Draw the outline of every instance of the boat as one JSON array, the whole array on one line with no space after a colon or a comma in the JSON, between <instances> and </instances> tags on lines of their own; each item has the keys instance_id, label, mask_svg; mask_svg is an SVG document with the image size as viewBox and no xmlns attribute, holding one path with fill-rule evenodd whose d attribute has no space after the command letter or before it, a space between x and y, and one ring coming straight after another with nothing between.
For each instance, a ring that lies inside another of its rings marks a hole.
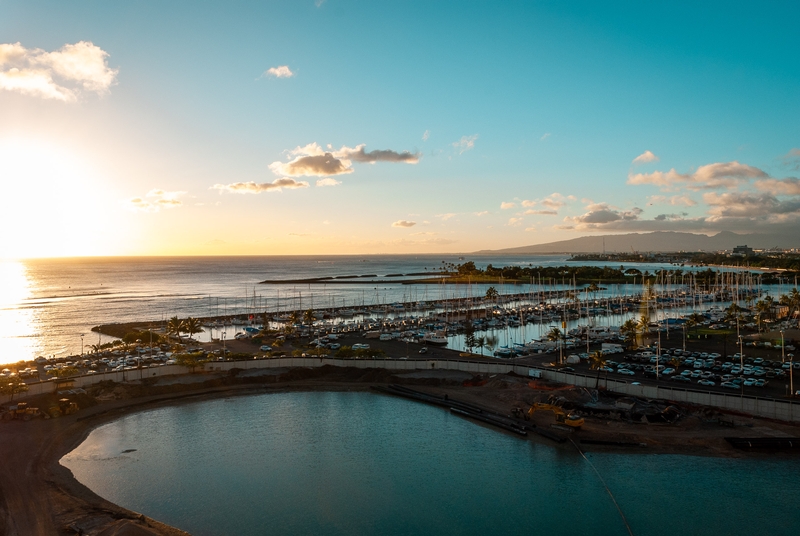
<instances>
[{"instance_id":1,"label":"boat","mask_svg":"<svg viewBox=\"0 0 800 536\"><path fill-rule=\"evenodd\" d=\"M436 345L441 346L445 346L449 343L445 335L440 332L426 332L420 341L424 344Z\"/></svg>"}]
</instances>

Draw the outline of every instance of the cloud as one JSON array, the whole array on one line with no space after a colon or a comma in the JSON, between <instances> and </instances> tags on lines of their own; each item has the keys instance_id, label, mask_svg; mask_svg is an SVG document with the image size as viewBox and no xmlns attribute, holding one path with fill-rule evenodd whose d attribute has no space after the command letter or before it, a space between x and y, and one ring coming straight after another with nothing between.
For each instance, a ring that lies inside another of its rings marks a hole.
<instances>
[{"instance_id":1,"label":"cloud","mask_svg":"<svg viewBox=\"0 0 800 536\"><path fill-rule=\"evenodd\" d=\"M326 1L327 0L315 0L315 6L318 8L322 6Z\"/></svg>"},{"instance_id":2,"label":"cloud","mask_svg":"<svg viewBox=\"0 0 800 536\"><path fill-rule=\"evenodd\" d=\"M318 179L316 182L316 186L319 187L323 187L336 186L340 184L342 182L332 178L324 178L322 179Z\"/></svg>"},{"instance_id":3,"label":"cloud","mask_svg":"<svg viewBox=\"0 0 800 536\"><path fill-rule=\"evenodd\" d=\"M548 133L543 134L540 139L541 141L545 141L547 139L551 136L551 133L548 132Z\"/></svg>"},{"instance_id":4,"label":"cloud","mask_svg":"<svg viewBox=\"0 0 800 536\"><path fill-rule=\"evenodd\" d=\"M442 214L438 214L435 216L439 218L443 221L446 221L456 216L458 214L456 213L444 213Z\"/></svg>"},{"instance_id":5,"label":"cloud","mask_svg":"<svg viewBox=\"0 0 800 536\"><path fill-rule=\"evenodd\" d=\"M568 201L574 201L577 199L573 196L565 196L557 192L555 192L544 198L536 200L523 200L520 204L524 207L536 207L538 204L551 210L549 211L542 211L541 213L545 214L556 213L557 209L566 205ZM529 211L532 214L537 212Z\"/></svg>"},{"instance_id":6,"label":"cloud","mask_svg":"<svg viewBox=\"0 0 800 536\"><path fill-rule=\"evenodd\" d=\"M524 230L527 232L534 232L538 230L534 227L528 227Z\"/></svg>"},{"instance_id":7,"label":"cloud","mask_svg":"<svg viewBox=\"0 0 800 536\"><path fill-rule=\"evenodd\" d=\"M525 210L524 214L529 215L557 215L558 213L557 211L553 210L538 210L530 209L526 211Z\"/></svg>"},{"instance_id":8,"label":"cloud","mask_svg":"<svg viewBox=\"0 0 800 536\"><path fill-rule=\"evenodd\" d=\"M782 215L794 214L800 216L800 197L781 201L769 193L758 194L733 192L720 194L710 192L703 195L703 201L711 206L709 213L712 218L726 217L751 218L761 217L778 218Z\"/></svg>"},{"instance_id":9,"label":"cloud","mask_svg":"<svg viewBox=\"0 0 800 536\"><path fill-rule=\"evenodd\" d=\"M107 62L108 53L90 42L81 41L74 44L67 44L53 52L47 52L41 49L27 49L18 42L11 44L0 44L0 88L30 96L67 102L75 102L85 91L101 95L107 93L110 87L115 84L118 70L109 68Z\"/></svg>"},{"instance_id":10,"label":"cloud","mask_svg":"<svg viewBox=\"0 0 800 536\"><path fill-rule=\"evenodd\" d=\"M344 158L351 159L357 162L364 163L374 163L379 161L390 162L397 162L415 164L419 161L419 154L406 151L400 152L389 150L377 150L365 152L365 145L363 144L351 149L344 146L337 154Z\"/></svg>"},{"instance_id":11,"label":"cloud","mask_svg":"<svg viewBox=\"0 0 800 536\"><path fill-rule=\"evenodd\" d=\"M163 209L176 208L183 204L178 198L188 193L184 191L174 191L170 192L159 189L153 189L142 197L136 197L128 200L127 204L129 208L135 211L152 212L157 212Z\"/></svg>"},{"instance_id":12,"label":"cloud","mask_svg":"<svg viewBox=\"0 0 800 536\"><path fill-rule=\"evenodd\" d=\"M651 184L666 190L674 189L682 186L692 190L723 188L732 188L747 180L769 177L766 173L760 169L734 161L725 163L715 163L702 166L693 173L679 174L674 168L667 172L658 171L646 174L630 174L627 183L636 185Z\"/></svg>"},{"instance_id":13,"label":"cloud","mask_svg":"<svg viewBox=\"0 0 800 536\"><path fill-rule=\"evenodd\" d=\"M415 164L419 161L419 153L399 152L388 150L377 150L366 153L364 143L352 148L345 146L338 150L334 150L329 145L327 150L314 142L302 147L298 146L288 153L296 158L288 162L273 162L269 167L276 175L301 176L326 176L353 173L352 161L363 163L389 162Z\"/></svg>"},{"instance_id":14,"label":"cloud","mask_svg":"<svg viewBox=\"0 0 800 536\"><path fill-rule=\"evenodd\" d=\"M575 217L568 217L563 220L573 225L578 229L585 228L590 228L597 225L601 225L623 220L627 221L639 219L639 215L644 211L640 208L636 207L626 211L617 209L606 203L594 203L586 206L587 212L582 215Z\"/></svg>"},{"instance_id":15,"label":"cloud","mask_svg":"<svg viewBox=\"0 0 800 536\"><path fill-rule=\"evenodd\" d=\"M272 76L278 78L288 78L293 77L295 73L291 71L289 67L285 65L281 66L275 67L270 68L262 74L262 77Z\"/></svg>"},{"instance_id":16,"label":"cloud","mask_svg":"<svg viewBox=\"0 0 800 536\"><path fill-rule=\"evenodd\" d=\"M778 179L773 178L757 180L753 185L758 189L767 192L773 195L778 195L795 196L800 195L800 179L792 177L788 177L790 178Z\"/></svg>"},{"instance_id":17,"label":"cloud","mask_svg":"<svg viewBox=\"0 0 800 536\"><path fill-rule=\"evenodd\" d=\"M522 224L523 218L519 217L511 217L506 224L508 226L518 226Z\"/></svg>"},{"instance_id":18,"label":"cloud","mask_svg":"<svg viewBox=\"0 0 800 536\"><path fill-rule=\"evenodd\" d=\"M297 189L309 187L309 183L304 181L299 181L289 178L280 178L270 182L265 183L245 182L241 182L224 185L225 184L215 184L210 188L218 190L222 193L225 191L242 194L259 194L263 192L280 191L285 188L288 189Z\"/></svg>"},{"instance_id":19,"label":"cloud","mask_svg":"<svg viewBox=\"0 0 800 536\"><path fill-rule=\"evenodd\" d=\"M666 204L674 206L693 206L698 203L686 195L677 195L669 197L658 195L653 195L648 198L650 204Z\"/></svg>"},{"instance_id":20,"label":"cloud","mask_svg":"<svg viewBox=\"0 0 800 536\"><path fill-rule=\"evenodd\" d=\"M517 203L511 202L501 202L500 208L503 210L507 210L515 207Z\"/></svg>"},{"instance_id":21,"label":"cloud","mask_svg":"<svg viewBox=\"0 0 800 536\"><path fill-rule=\"evenodd\" d=\"M422 140L425 141L427 141L428 140L430 135L430 131L426 129L422 136Z\"/></svg>"},{"instance_id":22,"label":"cloud","mask_svg":"<svg viewBox=\"0 0 800 536\"><path fill-rule=\"evenodd\" d=\"M800 170L800 148L792 148L787 154L782 157L783 163L788 166L789 166L794 170Z\"/></svg>"},{"instance_id":23,"label":"cloud","mask_svg":"<svg viewBox=\"0 0 800 536\"><path fill-rule=\"evenodd\" d=\"M475 215L479 217L490 214L489 213L489 211L482 211L474 213Z\"/></svg>"},{"instance_id":24,"label":"cloud","mask_svg":"<svg viewBox=\"0 0 800 536\"><path fill-rule=\"evenodd\" d=\"M460 155L474 148L475 142L478 138L478 134L470 136L464 136L458 141L453 143L452 146L456 148Z\"/></svg>"},{"instance_id":25,"label":"cloud","mask_svg":"<svg viewBox=\"0 0 800 536\"><path fill-rule=\"evenodd\" d=\"M416 225L416 222L412 221L403 220L399 220L392 223L391 226L394 227L404 228L408 228L412 227Z\"/></svg>"},{"instance_id":26,"label":"cloud","mask_svg":"<svg viewBox=\"0 0 800 536\"><path fill-rule=\"evenodd\" d=\"M655 154L648 150L647 150L635 158L632 162L632 164L641 164L659 161L659 158Z\"/></svg>"}]
</instances>

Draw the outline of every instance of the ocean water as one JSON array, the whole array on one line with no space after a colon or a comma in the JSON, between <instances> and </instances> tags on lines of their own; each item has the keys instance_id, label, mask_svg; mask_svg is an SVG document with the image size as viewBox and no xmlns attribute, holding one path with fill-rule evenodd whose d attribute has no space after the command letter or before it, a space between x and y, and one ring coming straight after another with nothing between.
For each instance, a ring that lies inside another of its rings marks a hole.
<instances>
[{"instance_id":1,"label":"ocean water","mask_svg":"<svg viewBox=\"0 0 800 536\"><path fill-rule=\"evenodd\" d=\"M504 434L427 405L370 393L314 393L256 395L188 404L129 415L94 430L83 444L60 460L84 484L106 499L201 536L293 534L326 535L373 534L389 535L518 534L611 536L628 534L625 524L594 470L572 447L557 447ZM800 465L795 460L727 459L666 455L587 454L616 499L632 531L637 536L673 536L677 534L794 535L800 532Z\"/></svg>"},{"instance_id":2,"label":"ocean water","mask_svg":"<svg viewBox=\"0 0 800 536\"><path fill-rule=\"evenodd\" d=\"M343 275L379 275L435 272L444 263L466 262L455 255L385 256L369 256L114 258L50 259L0 262L0 364L32 359L38 356L57 356L76 355L90 346L111 340L90 331L92 327L104 323L143 320L160 321L175 315L180 317L226 315L260 311L388 304L400 301L435 300L445 298L483 296L489 285L408 285L388 284L360 285L331 283L311 285L258 285L260 281L271 279L296 279ZM536 256L470 257L479 267L518 265L547 266L573 264L563 255ZM503 332L502 344L538 337L542 328L533 331ZM536 286L499 285L501 293L536 291ZM669 265L647 264L637 268L653 271ZM594 263L616 267L619 263ZM460 349L461 339L453 341ZM617 294L626 289L609 290Z\"/></svg>"}]
</instances>

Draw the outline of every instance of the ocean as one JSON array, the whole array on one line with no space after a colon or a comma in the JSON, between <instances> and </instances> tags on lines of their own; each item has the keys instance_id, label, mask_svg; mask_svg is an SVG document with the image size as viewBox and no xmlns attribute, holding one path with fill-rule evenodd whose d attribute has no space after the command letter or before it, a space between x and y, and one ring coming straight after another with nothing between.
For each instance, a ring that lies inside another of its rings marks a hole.
<instances>
[{"instance_id":1,"label":"ocean","mask_svg":"<svg viewBox=\"0 0 800 536\"><path fill-rule=\"evenodd\" d=\"M225 315L301 308L354 307L398 302L484 295L489 285L403 285L387 283L360 285L336 283L296 285L258 285L260 281L274 279L301 279L330 276L434 273L447 263L474 261L478 267L518 265L551 266L582 263L570 262L565 255L461 257L454 255L376 255L372 256L320 256L83 258L0 261L0 364L32 359L38 356L67 356L88 352L91 345L109 342L110 338L92 332L91 328L100 324L143 320L160 321L176 315L182 318ZM540 336L538 331L504 331L501 345ZM526 286L496 285L501 293L526 292ZM653 271L668 266L664 264L636 264L637 269ZM452 342L459 347L464 342L457 338ZM593 263L617 267L619 263Z\"/></svg>"},{"instance_id":2,"label":"ocean","mask_svg":"<svg viewBox=\"0 0 800 536\"><path fill-rule=\"evenodd\" d=\"M800 468L795 459L725 459L673 455L588 453L586 462L571 445L555 446L542 440L521 439L471 422L435 407L367 392L310 392L255 395L172 406L129 415L93 430L85 442L61 460L81 482L106 499L201 536L226 535L450 535L518 534L618 536L673 536L677 534L703 534L793 536L800 531ZM630 533L592 465L608 486L631 529Z\"/></svg>"}]
</instances>

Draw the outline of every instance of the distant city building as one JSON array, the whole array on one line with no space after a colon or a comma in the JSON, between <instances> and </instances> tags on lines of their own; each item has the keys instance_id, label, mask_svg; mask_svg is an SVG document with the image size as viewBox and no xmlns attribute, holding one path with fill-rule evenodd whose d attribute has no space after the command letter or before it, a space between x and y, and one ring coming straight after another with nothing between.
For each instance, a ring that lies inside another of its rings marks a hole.
<instances>
[{"instance_id":1,"label":"distant city building","mask_svg":"<svg viewBox=\"0 0 800 536\"><path fill-rule=\"evenodd\" d=\"M754 250L746 245L742 245L744 246L738 246L734 247L732 254L735 255L748 256L753 255L754 251Z\"/></svg>"}]
</instances>

